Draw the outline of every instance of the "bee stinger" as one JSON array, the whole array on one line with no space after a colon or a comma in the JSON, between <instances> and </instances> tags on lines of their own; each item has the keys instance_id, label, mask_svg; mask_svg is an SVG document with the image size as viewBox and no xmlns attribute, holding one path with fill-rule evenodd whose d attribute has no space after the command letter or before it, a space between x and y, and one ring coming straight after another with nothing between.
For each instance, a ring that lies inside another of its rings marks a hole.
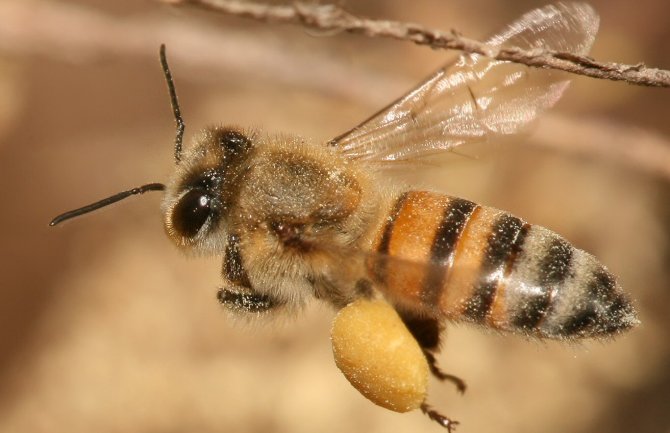
<instances>
[{"instance_id":1,"label":"bee stinger","mask_svg":"<svg viewBox=\"0 0 670 433\"><path fill-rule=\"evenodd\" d=\"M398 319L375 304L352 311L376 311L389 323L399 322L412 334L406 346L417 345L434 377L454 381L462 391L464 382L439 370L435 360L445 322L467 322L495 329L534 337L567 340L613 336L637 324L636 312L611 273L593 256L578 249L557 234L499 210L438 192L414 190L386 179L384 168L409 164L429 155L519 131L558 100L570 82L567 74L466 54L437 71L425 82L351 130L322 145L313 145L295 136L269 136L232 126L206 128L197 135L192 146L182 151L183 123L163 45L161 57L176 120L175 170L167 184L153 183L138 187L54 218L52 225L146 191L165 190L162 206L166 233L182 251L223 256L222 287L218 293L218 302L233 312L252 317L296 308L317 297L339 310L362 301L384 299L397 313ZM558 3L528 12L488 41L491 46L507 45L525 49L540 48L585 55L595 40L599 18L590 6L582 3ZM368 337L353 335L357 329L336 324L333 334L337 363L350 380L355 369L393 364L381 343L362 361L355 357ZM419 408L448 429L456 423L430 408L425 401L425 382L422 378L415 387L418 397L402 407L406 410ZM372 400L377 404L397 398L384 388ZM376 386L377 376L353 385L361 391ZM349 337L362 337L361 344L341 345ZM402 372L388 372L392 376L405 378Z\"/></svg>"}]
</instances>

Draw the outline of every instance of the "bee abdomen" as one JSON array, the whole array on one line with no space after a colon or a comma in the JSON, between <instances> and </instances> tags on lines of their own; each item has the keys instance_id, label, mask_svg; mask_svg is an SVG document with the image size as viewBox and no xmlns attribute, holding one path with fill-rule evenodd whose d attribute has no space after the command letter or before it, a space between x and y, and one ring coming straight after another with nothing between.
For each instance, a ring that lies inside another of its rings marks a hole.
<instances>
[{"instance_id":1,"label":"bee abdomen","mask_svg":"<svg viewBox=\"0 0 670 433\"><path fill-rule=\"evenodd\" d=\"M503 330L550 338L579 338L613 334L631 327L637 322L633 308L610 273L591 255L575 248L553 232L538 226L531 225L512 215L495 209L481 206L466 200L428 192L410 191L399 197L379 235L376 247L378 258L370 263L372 277L384 286L386 292L395 302L456 321L468 321Z\"/></svg>"},{"instance_id":2,"label":"bee abdomen","mask_svg":"<svg viewBox=\"0 0 670 433\"><path fill-rule=\"evenodd\" d=\"M526 245L518 255L510 273L500 281L502 295L498 302L503 305L504 314L499 314L497 327L550 338L575 338L604 336L617 333L630 328L638 322L633 307L610 272L591 255L574 247L555 233L538 226L531 226L526 241Z\"/></svg>"}]
</instances>

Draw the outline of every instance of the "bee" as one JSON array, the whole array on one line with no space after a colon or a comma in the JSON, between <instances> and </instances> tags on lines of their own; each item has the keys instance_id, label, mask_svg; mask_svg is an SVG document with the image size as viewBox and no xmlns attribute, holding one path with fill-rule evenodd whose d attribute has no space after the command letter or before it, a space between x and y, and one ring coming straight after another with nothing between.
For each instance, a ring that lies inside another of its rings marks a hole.
<instances>
[{"instance_id":1,"label":"bee","mask_svg":"<svg viewBox=\"0 0 670 433\"><path fill-rule=\"evenodd\" d=\"M435 362L445 322L467 322L497 330L541 338L565 340L609 337L638 324L634 308L613 275L595 257L575 247L554 232L500 210L438 192L416 190L388 179L385 169L419 163L423 157L518 132L559 99L570 82L564 73L499 61L475 54L463 54L399 99L349 131L323 144L314 144L293 135L268 135L234 126L216 126L203 129L187 150L182 151L184 124L163 45L159 53L177 126L175 145L176 170L167 183L149 183L55 217L51 226L146 191L164 191L162 206L166 234L184 252L223 256L222 283L217 300L230 312L252 318L276 312L297 310L311 299L318 298L339 310L357 300L382 298L392 305L420 348L433 375L465 389L462 380L442 372ZM492 46L514 46L523 49L542 48L585 56L595 40L599 18L590 6L582 3L557 3L527 13L487 41ZM423 404L420 409L449 429L455 423Z\"/></svg>"}]
</instances>

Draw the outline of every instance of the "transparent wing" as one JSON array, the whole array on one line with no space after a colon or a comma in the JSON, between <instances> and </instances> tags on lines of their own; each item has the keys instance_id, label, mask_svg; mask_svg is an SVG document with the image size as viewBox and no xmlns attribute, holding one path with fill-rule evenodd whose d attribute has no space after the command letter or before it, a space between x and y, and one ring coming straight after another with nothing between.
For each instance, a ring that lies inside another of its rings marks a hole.
<instances>
[{"instance_id":1,"label":"transparent wing","mask_svg":"<svg viewBox=\"0 0 670 433\"><path fill-rule=\"evenodd\" d=\"M499 61L475 54L463 54L454 62L437 71L434 75L407 94L356 127L332 140L330 144L338 148L347 158L377 162L403 161L443 151L465 144L484 141L498 134L504 135L516 133L559 99L569 83L569 75L558 71L528 67L520 64ZM514 46L524 49L542 48L582 55L587 54L594 41L600 20L590 5L582 3L557 3L527 13L486 42L493 46Z\"/></svg>"}]
</instances>

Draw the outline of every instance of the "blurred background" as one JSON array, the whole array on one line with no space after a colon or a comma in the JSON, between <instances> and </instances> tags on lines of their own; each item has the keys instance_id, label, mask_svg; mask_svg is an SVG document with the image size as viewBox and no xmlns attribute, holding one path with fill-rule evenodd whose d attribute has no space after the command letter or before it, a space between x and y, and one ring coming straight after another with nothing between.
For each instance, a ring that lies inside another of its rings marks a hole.
<instances>
[{"instance_id":1,"label":"blurred background","mask_svg":"<svg viewBox=\"0 0 670 433\"><path fill-rule=\"evenodd\" d=\"M302 316L251 327L230 322L215 300L222 258L183 258L163 235L159 193L135 198L55 228L46 225L55 214L149 181L164 181L172 171L174 123L157 55L160 42L167 45L189 136L204 125L226 123L260 127L269 132L293 132L320 142L341 133L398 96L446 61L450 54L402 42L306 31L300 28L258 23L150 1L119 0L53 1L0 0L0 189L2 240L0 244L0 432L403 432L444 431L419 413L396 414L372 405L349 385L333 363L328 331L334 313L315 303ZM636 302L643 325L616 340L568 345L500 335L466 327L450 326L440 362L444 369L465 379L470 388L462 397L448 384L431 383L430 403L461 423L458 432L670 432L670 147L670 94L667 89L652 89L578 77L562 101L536 125L533 134L500 146L493 144L464 156L452 155L446 168L416 182L509 211L553 230L602 259ZM659 0L592 0L601 17L601 28L592 55L601 60L670 68L670 2ZM416 22L442 30L456 28L470 37L484 37L545 1L527 0L374 1L343 3L352 12L370 17Z\"/></svg>"}]
</instances>

